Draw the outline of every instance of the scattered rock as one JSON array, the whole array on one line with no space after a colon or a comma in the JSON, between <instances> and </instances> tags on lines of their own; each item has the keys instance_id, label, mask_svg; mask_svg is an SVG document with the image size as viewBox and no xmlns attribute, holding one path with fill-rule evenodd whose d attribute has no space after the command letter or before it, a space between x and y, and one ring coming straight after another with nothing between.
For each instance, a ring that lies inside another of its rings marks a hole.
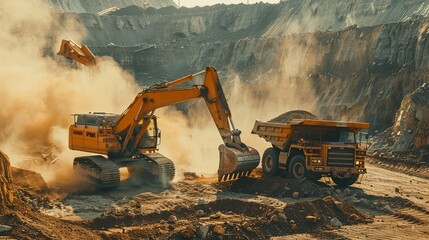
<instances>
[{"instance_id":1,"label":"scattered rock","mask_svg":"<svg viewBox=\"0 0 429 240\"><path fill-rule=\"evenodd\" d=\"M246 228L246 231L251 232L253 232L253 230L250 226Z\"/></svg>"},{"instance_id":2,"label":"scattered rock","mask_svg":"<svg viewBox=\"0 0 429 240\"><path fill-rule=\"evenodd\" d=\"M344 193L348 194L352 191L348 188L345 188L343 191Z\"/></svg>"},{"instance_id":3,"label":"scattered rock","mask_svg":"<svg viewBox=\"0 0 429 240\"><path fill-rule=\"evenodd\" d=\"M315 223L317 221L317 217L309 215L307 217L306 215L306 219L308 222Z\"/></svg>"},{"instance_id":4,"label":"scattered rock","mask_svg":"<svg viewBox=\"0 0 429 240\"><path fill-rule=\"evenodd\" d=\"M194 172L184 172L184 176L185 180L193 180L198 179L198 175Z\"/></svg>"},{"instance_id":5,"label":"scattered rock","mask_svg":"<svg viewBox=\"0 0 429 240\"><path fill-rule=\"evenodd\" d=\"M7 225L4 225L0 224L0 233L3 233L8 232L12 230L12 227Z\"/></svg>"},{"instance_id":6,"label":"scattered rock","mask_svg":"<svg viewBox=\"0 0 429 240\"><path fill-rule=\"evenodd\" d=\"M210 215L210 219L217 219L221 218L222 214L222 213L218 211L219 212L217 212L214 214Z\"/></svg>"},{"instance_id":7,"label":"scattered rock","mask_svg":"<svg viewBox=\"0 0 429 240\"><path fill-rule=\"evenodd\" d=\"M198 200L198 204L207 204L208 203L205 199L201 198Z\"/></svg>"},{"instance_id":8,"label":"scattered rock","mask_svg":"<svg viewBox=\"0 0 429 240\"><path fill-rule=\"evenodd\" d=\"M300 195L299 192L294 192L292 195L293 198L298 199Z\"/></svg>"},{"instance_id":9,"label":"scattered rock","mask_svg":"<svg viewBox=\"0 0 429 240\"><path fill-rule=\"evenodd\" d=\"M202 226L201 226L197 229L196 234L197 237L202 238L204 239L204 237L205 239L208 233L209 229L209 227L204 225Z\"/></svg>"},{"instance_id":10,"label":"scattered rock","mask_svg":"<svg viewBox=\"0 0 429 240\"><path fill-rule=\"evenodd\" d=\"M365 205L369 205L370 204L368 200L363 198L360 200L361 203Z\"/></svg>"},{"instance_id":11,"label":"scattered rock","mask_svg":"<svg viewBox=\"0 0 429 240\"><path fill-rule=\"evenodd\" d=\"M213 232L214 233L218 235L223 235L225 234L225 230L222 226L218 225L216 225L215 227L214 225Z\"/></svg>"},{"instance_id":12,"label":"scattered rock","mask_svg":"<svg viewBox=\"0 0 429 240\"><path fill-rule=\"evenodd\" d=\"M185 228L179 231L181 232L178 233L178 237L180 237L182 239L188 239L193 238L195 234L195 229L191 226L189 226Z\"/></svg>"},{"instance_id":13,"label":"scattered rock","mask_svg":"<svg viewBox=\"0 0 429 240\"><path fill-rule=\"evenodd\" d=\"M176 223L177 221L177 217L173 215L170 215L168 219L168 222L171 223Z\"/></svg>"},{"instance_id":14,"label":"scattered rock","mask_svg":"<svg viewBox=\"0 0 429 240\"><path fill-rule=\"evenodd\" d=\"M283 213L278 213L277 215L279 220L281 220L283 222L287 222L287 218L285 214Z\"/></svg>"},{"instance_id":15,"label":"scattered rock","mask_svg":"<svg viewBox=\"0 0 429 240\"><path fill-rule=\"evenodd\" d=\"M345 198L344 197L344 201L345 201L352 203L356 203L360 201L354 196L350 196Z\"/></svg>"},{"instance_id":16,"label":"scattered rock","mask_svg":"<svg viewBox=\"0 0 429 240\"><path fill-rule=\"evenodd\" d=\"M330 221L331 225L334 227L341 227L343 224L336 218L332 218Z\"/></svg>"},{"instance_id":17,"label":"scattered rock","mask_svg":"<svg viewBox=\"0 0 429 240\"><path fill-rule=\"evenodd\" d=\"M197 217L202 217L206 214L205 213L204 211L200 209L200 210L197 211L196 214Z\"/></svg>"},{"instance_id":18,"label":"scattered rock","mask_svg":"<svg viewBox=\"0 0 429 240\"><path fill-rule=\"evenodd\" d=\"M291 230L297 230L297 225L296 224L292 224L291 226Z\"/></svg>"},{"instance_id":19,"label":"scattered rock","mask_svg":"<svg viewBox=\"0 0 429 240\"><path fill-rule=\"evenodd\" d=\"M278 216L275 214L271 216L270 221L271 222L277 222L278 220Z\"/></svg>"},{"instance_id":20,"label":"scattered rock","mask_svg":"<svg viewBox=\"0 0 429 240\"><path fill-rule=\"evenodd\" d=\"M385 205L382 209L385 211L391 213L389 212L393 212L393 211L389 205Z\"/></svg>"},{"instance_id":21,"label":"scattered rock","mask_svg":"<svg viewBox=\"0 0 429 240\"><path fill-rule=\"evenodd\" d=\"M344 204L342 202L338 201L334 201L334 203L337 209L342 211L343 210Z\"/></svg>"},{"instance_id":22,"label":"scattered rock","mask_svg":"<svg viewBox=\"0 0 429 240\"><path fill-rule=\"evenodd\" d=\"M358 221L360 219L359 216L354 213L353 212L350 216L350 218L354 221Z\"/></svg>"}]
</instances>

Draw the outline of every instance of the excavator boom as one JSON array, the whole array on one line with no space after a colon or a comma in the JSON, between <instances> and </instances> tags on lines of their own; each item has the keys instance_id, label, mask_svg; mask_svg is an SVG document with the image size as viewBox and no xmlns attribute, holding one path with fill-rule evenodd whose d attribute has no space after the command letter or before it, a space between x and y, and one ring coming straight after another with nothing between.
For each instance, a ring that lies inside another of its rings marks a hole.
<instances>
[{"instance_id":1,"label":"excavator boom","mask_svg":"<svg viewBox=\"0 0 429 240\"><path fill-rule=\"evenodd\" d=\"M249 175L252 170L258 166L260 158L259 153L254 149L249 147L242 143L240 137L241 131L235 129L232 120L231 112L229 107L218 77L217 71L211 67L207 67L205 71L183 77L174 81L153 86L139 93L131 105L126 109L117 123L113 128L113 132L119 134L125 139L123 143L121 151L126 152L134 151L142 134L146 130L142 128L136 138L132 138L132 134L138 122L142 121L147 114L152 113L158 108L193 100L197 98L204 98L206 104L224 143L219 147L220 157L220 162L218 172L219 180L228 180L237 178L245 175ZM204 81L202 85L195 85L191 87L177 88L177 86L186 82L204 73ZM130 140L133 144L129 145Z\"/></svg>"}]
</instances>

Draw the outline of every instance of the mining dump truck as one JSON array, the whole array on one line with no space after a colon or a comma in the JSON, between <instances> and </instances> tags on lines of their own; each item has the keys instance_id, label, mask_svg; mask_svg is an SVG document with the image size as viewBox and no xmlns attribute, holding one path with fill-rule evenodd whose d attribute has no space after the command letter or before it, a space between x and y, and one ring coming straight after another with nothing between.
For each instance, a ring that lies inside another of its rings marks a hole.
<instances>
[{"instance_id":1,"label":"mining dump truck","mask_svg":"<svg viewBox=\"0 0 429 240\"><path fill-rule=\"evenodd\" d=\"M294 178L299 179L306 178L313 181L317 181L324 176L331 177L334 183L341 187L345 187L353 184L358 180L359 176L366 173L365 163L366 149L363 145L358 143L357 138L358 133L363 129L367 129L370 127L369 123L335 121L311 119L304 119L292 118L285 123L272 121L268 122L264 122L256 120L252 133L259 136L272 144L272 147L265 150L262 159L262 166L264 175L271 176L288 174Z\"/></svg>"}]
</instances>

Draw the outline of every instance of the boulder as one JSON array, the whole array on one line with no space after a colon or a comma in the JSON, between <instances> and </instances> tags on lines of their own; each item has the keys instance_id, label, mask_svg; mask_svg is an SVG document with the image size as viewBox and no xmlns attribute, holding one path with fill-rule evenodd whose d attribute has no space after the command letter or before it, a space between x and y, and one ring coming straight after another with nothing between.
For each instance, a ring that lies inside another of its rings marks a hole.
<instances>
[{"instance_id":1,"label":"boulder","mask_svg":"<svg viewBox=\"0 0 429 240\"><path fill-rule=\"evenodd\" d=\"M341 227L343 224L336 218L332 218L330 221L331 225L334 227Z\"/></svg>"},{"instance_id":2,"label":"boulder","mask_svg":"<svg viewBox=\"0 0 429 240\"><path fill-rule=\"evenodd\" d=\"M207 234L208 234L209 228L209 227L204 225L202 226L201 226L197 229L196 234L196 236L203 239L206 238Z\"/></svg>"},{"instance_id":3,"label":"boulder","mask_svg":"<svg viewBox=\"0 0 429 240\"><path fill-rule=\"evenodd\" d=\"M218 235L223 235L225 234L225 230L222 226L218 225L216 225L215 227L214 225L213 232L214 233Z\"/></svg>"}]
</instances>

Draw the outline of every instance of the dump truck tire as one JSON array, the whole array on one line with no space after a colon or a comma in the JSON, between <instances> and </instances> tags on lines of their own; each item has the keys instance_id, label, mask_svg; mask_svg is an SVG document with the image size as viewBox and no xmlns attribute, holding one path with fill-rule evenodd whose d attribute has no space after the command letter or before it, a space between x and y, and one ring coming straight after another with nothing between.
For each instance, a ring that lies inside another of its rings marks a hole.
<instances>
[{"instance_id":1,"label":"dump truck tire","mask_svg":"<svg viewBox=\"0 0 429 240\"><path fill-rule=\"evenodd\" d=\"M305 157L302 155L297 155L292 158L290 163L289 166L289 175L296 179L301 179L306 177L307 175L307 171L305 165Z\"/></svg>"},{"instance_id":2,"label":"dump truck tire","mask_svg":"<svg viewBox=\"0 0 429 240\"><path fill-rule=\"evenodd\" d=\"M272 147L271 148L267 148L264 152L262 160L262 167L264 175L269 176L274 176L278 175L279 171L279 150L276 149Z\"/></svg>"},{"instance_id":3,"label":"dump truck tire","mask_svg":"<svg viewBox=\"0 0 429 240\"><path fill-rule=\"evenodd\" d=\"M334 176L331 177L333 181L337 186L342 187L347 187L353 184L358 180L359 174L352 174L350 178L341 178Z\"/></svg>"}]
</instances>

